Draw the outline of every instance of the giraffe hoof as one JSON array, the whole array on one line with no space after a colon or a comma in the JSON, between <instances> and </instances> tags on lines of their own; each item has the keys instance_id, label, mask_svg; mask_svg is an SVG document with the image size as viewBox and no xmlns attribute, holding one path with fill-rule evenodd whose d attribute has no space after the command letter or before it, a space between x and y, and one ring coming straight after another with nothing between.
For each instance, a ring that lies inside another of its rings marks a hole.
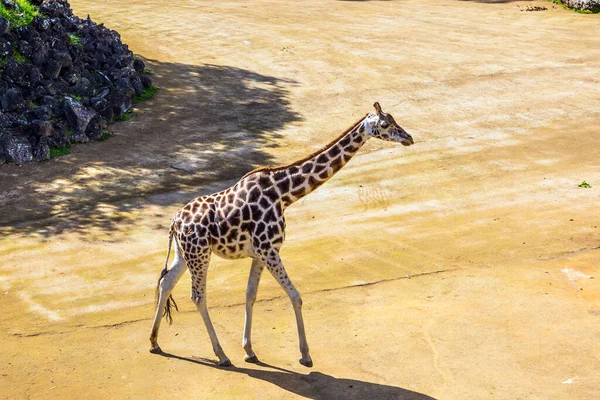
<instances>
[{"instance_id":1,"label":"giraffe hoof","mask_svg":"<svg viewBox=\"0 0 600 400\"><path fill-rule=\"evenodd\" d=\"M244 361L250 363L258 363L259 361L259 360L256 355L248 356L250 355L245 355L244 357Z\"/></svg>"},{"instance_id":2,"label":"giraffe hoof","mask_svg":"<svg viewBox=\"0 0 600 400\"><path fill-rule=\"evenodd\" d=\"M227 358L219 362L217 366L226 367L232 366L232 365L231 361Z\"/></svg>"},{"instance_id":3,"label":"giraffe hoof","mask_svg":"<svg viewBox=\"0 0 600 400\"><path fill-rule=\"evenodd\" d=\"M160 346L156 345L156 346L151 348L149 351L153 354L161 354L162 352L162 348L161 350Z\"/></svg>"},{"instance_id":4,"label":"giraffe hoof","mask_svg":"<svg viewBox=\"0 0 600 400\"><path fill-rule=\"evenodd\" d=\"M311 368L313 365L313 363L311 359L310 358L306 359L302 358L299 360L300 364L301 364L309 368Z\"/></svg>"}]
</instances>

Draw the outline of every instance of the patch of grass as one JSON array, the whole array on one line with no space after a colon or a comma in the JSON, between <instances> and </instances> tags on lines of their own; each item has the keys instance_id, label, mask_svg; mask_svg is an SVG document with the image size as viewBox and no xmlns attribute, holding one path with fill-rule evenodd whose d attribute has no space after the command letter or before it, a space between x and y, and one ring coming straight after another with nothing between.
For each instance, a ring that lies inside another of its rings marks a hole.
<instances>
[{"instance_id":1,"label":"patch of grass","mask_svg":"<svg viewBox=\"0 0 600 400\"><path fill-rule=\"evenodd\" d=\"M131 118L131 111L127 111L129 112L122 113L120 117L116 117L115 116L114 121L120 122L121 121L129 121Z\"/></svg>"},{"instance_id":2,"label":"patch of grass","mask_svg":"<svg viewBox=\"0 0 600 400\"><path fill-rule=\"evenodd\" d=\"M108 131L103 131L101 136L99 137L98 141L104 141L111 137L112 135L112 133Z\"/></svg>"},{"instance_id":3,"label":"patch of grass","mask_svg":"<svg viewBox=\"0 0 600 400\"><path fill-rule=\"evenodd\" d=\"M39 15L38 8L26 0L14 0L15 5L15 9L9 9L0 2L0 15L9 21L12 27L16 27L30 24L35 16Z\"/></svg>"},{"instance_id":4,"label":"patch of grass","mask_svg":"<svg viewBox=\"0 0 600 400\"><path fill-rule=\"evenodd\" d=\"M155 85L153 85L149 88L145 89L141 95L139 96L133 96L132 101L133 104L136 104L151 99L154 95L160 88Z\"/></svg>"},{"instance_id":5,"label":"patch of grass","mask_svg":"<svg viewBox=\"0 0 600 400\"><path fill-rule=\"evenodd\" d=\"M28 103L30 107L30 108L35 109L40 107L40 105L32 101L28 101Z\"/></svg>"},{"instance_id":6,"label":"patch of grass","mask_svg":"<svg viewBox=\"0 0 600 400\"><path fill-rule=\"evenodd\" d=\"M12 51L12 56L16 62L21 63L25 63L26 61L25 57L17 50L16 49Z\"/></svg>"},{"instance_id":7,"label":"patch of grass","mask_svg":"<svg viewBox=\"0 0 600 400\"><path fill-rule=\"evenodd\" d=\"M62 148L58 147L51 147L50 150L50 158L54 158L61 157L63 156L71 153L71 146L72 145L68 144L66 146Z\"/></svg>"},{"instance_id":8,"label":"patch of grass","mask_svg":"<svg viewBox=\"0 0 600 400\"><path fill-rule=\"evenodd\" d=\"M145 66L143 72L148 75L154 75L154 71L150 68L151 67Z\"/></svg>"},{"instance_id":9,"label":"patch of grass","mask_svg":"<svg viewBox=\"0 0 600 400\"><path fill-rule=\"evenodd\" d=\"M29 61L16 49L14 49L10 54L17 63L29 63ZM9 56L0 58L0 69L2 69L3 70L6 66L8 62L8 57Z\"/></svg>"},{"instance_id":10,"label":"patch of grass","mask_svg":"<svg viewBox=\"0 0 600 400\"><path fill-rule=\"evenodd\" d=\"M577 186L580 188L591 188L591 185L584 180L585 181L583 181Z\"/></svg>"},{"instance_id":11,"label":"patch of grass","mask_svg":"<svg viewBox=\"0 0 600 400\"><path fill-rule=\"evenodd\" d=\"M72 129L70 129L66 131L66 136L68 136L68 137L73 135L76 132Z\"/></svg>"},{"instance_id":12,"label":"patch of grass","mask_svg":"<svg viewBox=\"0 0 600 400\"><path fill-rule=\"evenodd\" d=\"M578 13L585 14L595 14L600 13L600 8L596 7L593 7L592 10L587 10L572 8L568 7L562 0L546 0L549 2L559 5L565 9L573 11Z\"/></svg>"},{"instance_id":13,"label":"patch of grass","mask_svg":"<svg viewBox=\"0 0 600 400\"><path fill-rule=\"evenodd\" d=\"M73 34L69 34L70 42L71 45L76 45L81 46L81 40L77 35Z\"/></svg>"}]
</instances>

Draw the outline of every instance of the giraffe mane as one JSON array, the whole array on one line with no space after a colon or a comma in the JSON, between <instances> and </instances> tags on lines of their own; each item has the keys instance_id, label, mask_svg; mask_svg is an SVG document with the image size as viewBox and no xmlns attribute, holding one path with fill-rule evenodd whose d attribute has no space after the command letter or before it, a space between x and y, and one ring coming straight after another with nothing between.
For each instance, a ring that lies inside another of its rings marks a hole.
<instances>
[{"instance_id":1,"label":"giraffe mane","mask_svg":"<svg viewBox=\"0 0 600 400\"><path fill-rule=\"evenodd\" d=\"M278 170L285 169L301 164L314 157L332 146L340 140L344 136L353 129L369 115L368 112L367 114L348 127L345 131L335 138L329 143L327 145L323 146L314 152L299 160L289 164L277 166L265 166L259 167L245 174L242 179L248 176L258 172L269 171L269 172Z\"/></svg>"}]
</instances>

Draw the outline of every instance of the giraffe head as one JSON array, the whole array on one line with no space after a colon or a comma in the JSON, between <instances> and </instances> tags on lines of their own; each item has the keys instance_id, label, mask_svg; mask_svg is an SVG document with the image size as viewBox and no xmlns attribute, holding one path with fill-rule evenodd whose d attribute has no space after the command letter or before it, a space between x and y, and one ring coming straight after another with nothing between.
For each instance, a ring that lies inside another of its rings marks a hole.
<instances>
[{"instance_id":1,"label":"giraffe head","mask_svg":"<svg viewBox=\"0 0 600 400\"><path fill-rule=\"evenodd\" d=\"M365 123L370 136L387 141L400 142L403 146L408 146L414 143L411 135L398 125L391 114L384 113L381 108L378 102L374 102L374 106L377 114L371 114L367 115Z\"/></svg>"}]
</instances>

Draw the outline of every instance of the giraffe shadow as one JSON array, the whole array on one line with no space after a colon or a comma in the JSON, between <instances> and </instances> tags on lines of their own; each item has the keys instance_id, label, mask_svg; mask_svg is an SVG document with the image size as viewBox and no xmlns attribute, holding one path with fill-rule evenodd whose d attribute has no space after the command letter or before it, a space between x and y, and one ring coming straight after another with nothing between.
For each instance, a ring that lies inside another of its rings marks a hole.
<instances>
[{"instance_id":1,"label":"giraffe shadow","mask_svg":"<svg viewBox=\"0 0 600 400\"><path fill-rule=\"evenodd\" d=\"M460 0L458 1L469 2L474 2L488 4L498 4L509 3L519 1L532 1L530 0Z\"/></svg>"},{"instance_id":2,"label":"giraffe shadow","mask_svg":"<svg viewBox=\"0 0 600 400\"><path fill-rule=\"evenodd\" d=\"M421 393L398 387L353 379L339 378L317 371L312 371L306 375L261 362L254 364L264 369L255 369L239 367L233 365L229 367L219 367L213 361L202 358L187 358L164 352L160 354L165 357L193 363L207 367L220 369L246 375L252 378L268 382L296 395L316 400L336 399L353 400L373 399L384 400L435 400L434 398Z\"/></svg>"}]
</instances>

